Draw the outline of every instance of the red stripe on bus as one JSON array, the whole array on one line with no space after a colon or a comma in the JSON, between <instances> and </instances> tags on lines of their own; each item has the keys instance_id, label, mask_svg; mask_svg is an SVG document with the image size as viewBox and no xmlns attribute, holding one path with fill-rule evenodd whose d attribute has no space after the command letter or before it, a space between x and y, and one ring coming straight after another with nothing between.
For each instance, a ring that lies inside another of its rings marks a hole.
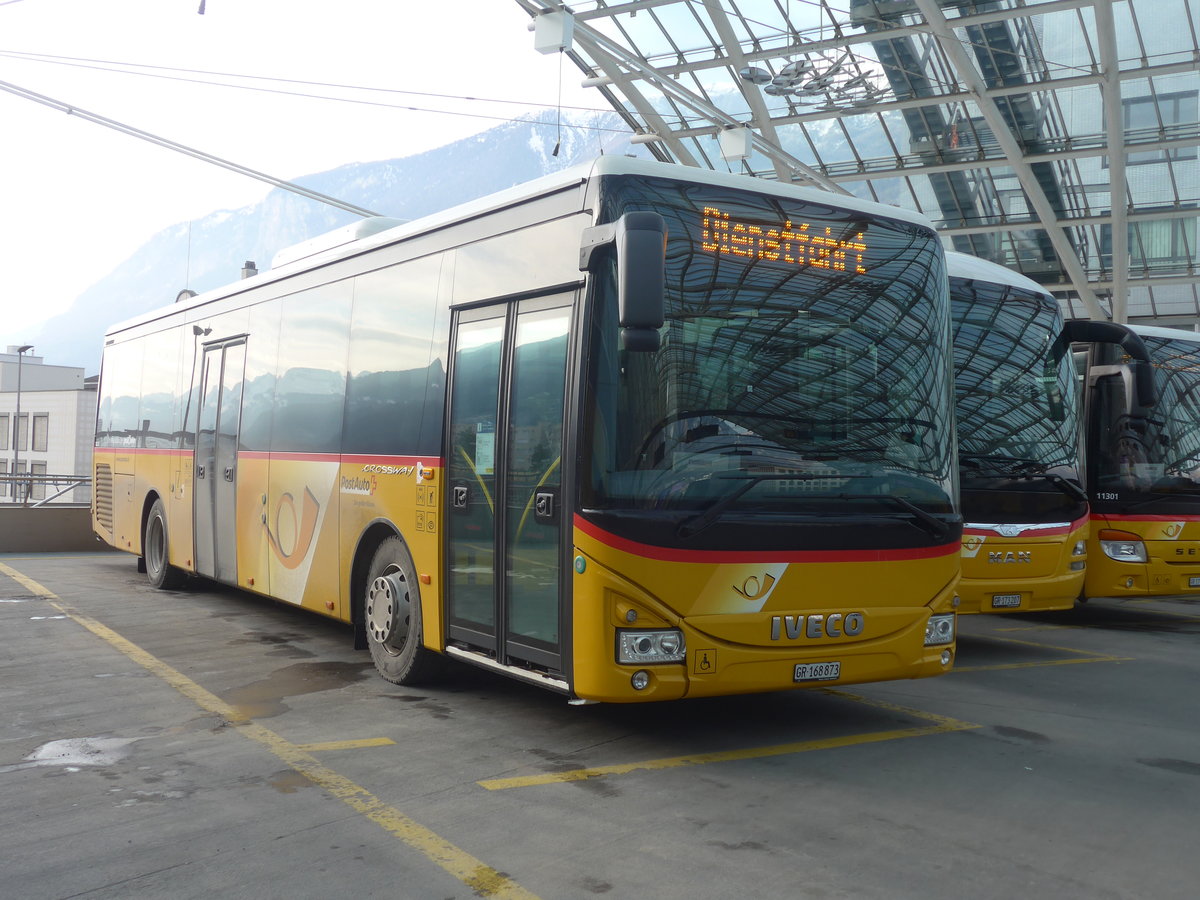
<instances>
[{"instance_id":1,"label":"red stripe on bus","mask_svg":"<svg viewBox=\"0 0 1200 900\"><path fill-rule=\"evenodd\" d=\"M605 531L576 514L574 518L574 526L592 538L614 549L642 557L667 562L711 563L830 562L874 562L925 559L956 555L961 552L961 542L930 547L916 548L796 551L749 550L741 551L688 550L650 545L623 538Z\"/></svg>"},{"instance_id":2,"label":"red stripe on bus","mask_svg":"<svg viewBox=\"0 0 1200 900\"><path fill-rule=\"evenodd\" d=\"M1099 513L1092 513L1092 519L1102 519L1110 522L1114 521L1147 522L1171 522L1182 521L1189 522L1200 521L1200 515L1179 514L1175 515L1134 515Z\"/></svg>"}]
</instances>

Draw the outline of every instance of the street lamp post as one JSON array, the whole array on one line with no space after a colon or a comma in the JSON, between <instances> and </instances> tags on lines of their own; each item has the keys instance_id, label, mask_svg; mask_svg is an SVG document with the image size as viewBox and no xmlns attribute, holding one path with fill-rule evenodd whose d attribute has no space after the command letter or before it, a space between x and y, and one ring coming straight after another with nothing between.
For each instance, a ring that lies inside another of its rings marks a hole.
<instances>
[{"instance_id":1,"label":"street lamp post","mask_svg":"<svg viewBox=\"0 0 1200 900\"><path fill-rule=\"evenodd\" d=\"M18 492L20 488L20 482L16 480L19 467L19 457L20 419L23 357L25 353L33 349L33 345L24 345L17 348L18 358L18 373L16 395L16 409L14 418L13 437L13 446L14 450L12 474L14 479L12 483L14 502L18 502ZM26 498L22 494L21 501Z\"/></svg>"}]
</instances>

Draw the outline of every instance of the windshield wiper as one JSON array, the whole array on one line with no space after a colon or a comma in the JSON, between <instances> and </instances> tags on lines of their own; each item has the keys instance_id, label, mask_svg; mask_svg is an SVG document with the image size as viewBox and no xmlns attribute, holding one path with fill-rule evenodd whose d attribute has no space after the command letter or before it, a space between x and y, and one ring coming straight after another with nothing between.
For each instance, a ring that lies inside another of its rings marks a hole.
<instances>
[{"instance_id":1,"label":"windshield wiper","mask_svg":"<svg viewBox=\"0 0 1200 900\"><path fill-rule=\"evenodd\" d=\"M1010 476L1041 474L1048 466L1045 462L1029 458L996 454L976 453L959 453L959 463L965 463L976 469L983 469L985 463L992 462L996 464L998 470L995 474ZM1002 465L1008 465L1010 469L998 469Z\"/></svg>"},{"instance_id":2,"label":"windshield wiper","mask_svg":"<svg viewBox=\"0 0 1200 900\"><path fill-rule=\"evenodd\" d=\"M912 515L920 526L935 539L945 538L950 533L950 525L900 496L883 494L840 494L835 495L837 499L854 500L880 500L896 504Z\"/></svg>"},{"instance_id":3,"label":"windshield wiper","mask_svg":"<svg viewBox=\"0 0 1200 900\"><path fill-rule=\"evenodd\" d=\"M998 486L981 487L974 485L974 479L991 478L1026 478L1031 479L1038 478L1047 480L1063 493L1085 503L1088 499L1086 491L1078 484L1056 473L1036 473L1016 471L1002 471L993 473L976 474L972 473L969 480L964 480L965 487L968 483L973 490L1001 490Z\"/></svg>"},{"instance_id":4,"label":"windshield wiper","mask_svg":"<svg viewBox=\"0 0 1200 900\"><path fill-rule=\"evenodd\" d=\"M1196 492L1161 492L1123 504L1124 509L1132 509L1162 501L1168 499L1192 499L1200 502L1200 493Z\"/></svg>"},{"instance_id":5,"label":"windshield wiper","mask_svg":"<svg viewBox=\"0 0 1200 900\"><path fill-rule=\"evenodd\" d=\"M821 473L791 472L789 473L775 473L739 478L742 483L729 493L717 499L708 507L696 515L682 521L676 526L676 535L681 538L690 538L715 522L724 510L758 484L766 481L791 480L807 481L837 478L845 479L856 478L872 478L877 476L833 473Z\"/></svg>"}]
</instances>

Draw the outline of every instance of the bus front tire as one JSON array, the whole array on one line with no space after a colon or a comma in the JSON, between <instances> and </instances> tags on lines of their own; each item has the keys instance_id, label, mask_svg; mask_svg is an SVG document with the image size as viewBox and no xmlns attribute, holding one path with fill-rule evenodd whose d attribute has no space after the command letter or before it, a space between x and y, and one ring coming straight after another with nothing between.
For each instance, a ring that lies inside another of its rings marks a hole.
<instances>
[{"instance_id":1,"label":"bus front tire","mask_svg":"<svg viewBox=\"0 0 1200 900\"><path fill-rule=\"evenodd\" d=\"M384 679L395 684L404 685L418 684L432 679L441 662L441 658L424 646L419 593L414 563L404 541L395 535L383 541L374 553L367 575L363 601L364 623L368 647L377 670Z\"/></svg>"},{"instance_id":2,"label":"bus front tire","mask_svg":"<svg viewBox=\"0 0 1200 900\"><path fill-rule=\"evenodd\" d=\"M144 529L142 550L148 581L154 588L168 590L181 587L185 578L184 574L169 564L169 543L165 507L161 499L156 499L147 518Z\"/></svg>"}]
</instances>

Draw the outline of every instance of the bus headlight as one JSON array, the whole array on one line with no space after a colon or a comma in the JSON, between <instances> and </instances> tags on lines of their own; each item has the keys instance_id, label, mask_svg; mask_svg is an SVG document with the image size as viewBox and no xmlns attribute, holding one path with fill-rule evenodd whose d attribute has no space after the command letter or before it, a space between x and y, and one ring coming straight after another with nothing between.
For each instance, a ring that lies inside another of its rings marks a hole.
<instances>
[{"instance_id":1,"label":"bus headlight","mask_svg":"<svg viewBox=\"0 0 1200 900\"><path fill-rule=\"evenodd\" d=\"M1072 553L1073 556L1081 556L1086 555L1086 542L1082 540L1078 540L1074 546Z\"/></svg>"},{"instance_id":2,"label":"bus headlight","mask_svg":"<svg viewBox=\"0 0 1200 900\"><path fill-rule=\"evenodd\" d=\"M1148 562L1148 557L1145 545L1137 535L1125 532L1107 529L1100 532L1100 546L1105 555L1118 562L1144 563Z\"/></svg>"},{"instance_id":3,"label":"bus headlight","mask_svg":"<svg viewBox=\"0 0 1200 900\"><path fill-rule=\"evenodd\" d=\"M926 626L924 642L925 646L934 646L951 643L955 638L955 613L931 615Z\"/></svg>"},{"instance_id":4,"label":"bus headlight","mask_svg":"<svg viewBox=\"0 0 1200 900\"><path fill-rule=\"evenodd\" d=\"M617 652L618 662L622 664L646 664L682 662L685 658L686 648L682 632L677 629L658 630L626 629L617 629Z\"/></svg>"}]
</instances>

